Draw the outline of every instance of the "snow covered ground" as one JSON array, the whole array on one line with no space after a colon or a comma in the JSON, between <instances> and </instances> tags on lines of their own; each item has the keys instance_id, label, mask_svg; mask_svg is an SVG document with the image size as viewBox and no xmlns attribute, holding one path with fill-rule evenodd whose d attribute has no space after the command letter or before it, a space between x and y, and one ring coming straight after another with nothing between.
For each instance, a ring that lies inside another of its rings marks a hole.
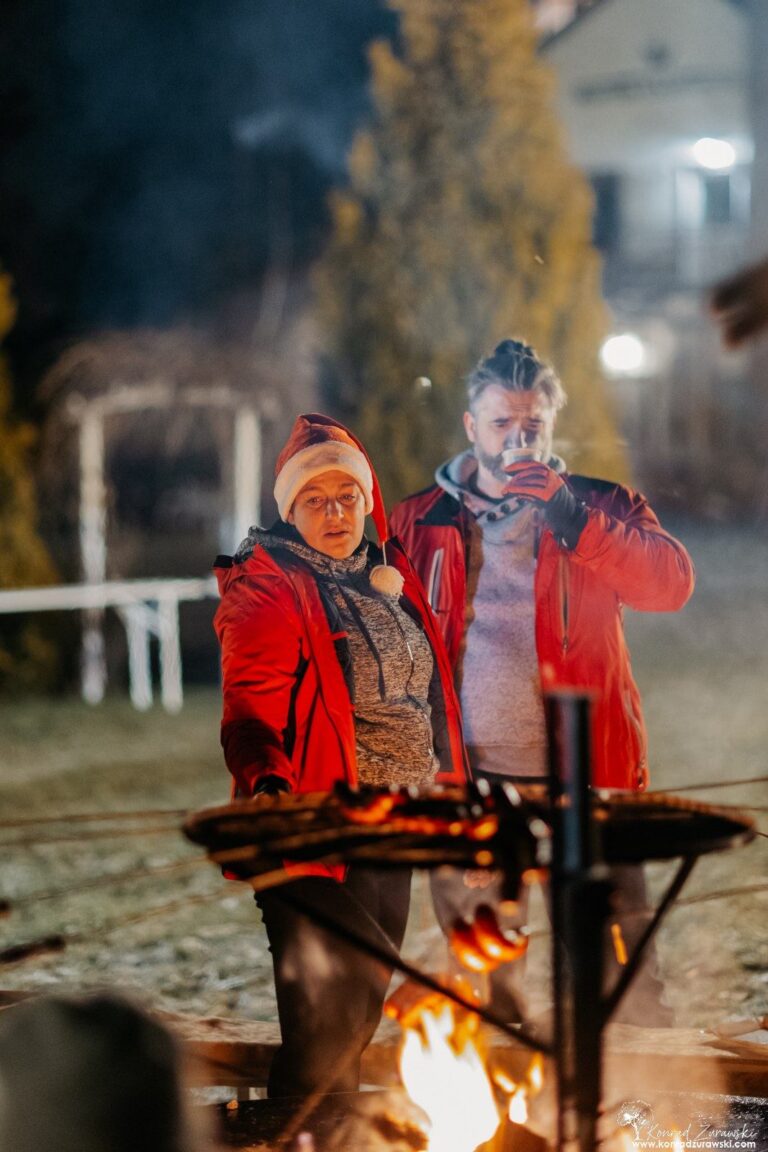
<instances>
[{"instance_id":1,"label":"snow covered ground","mask_svg":"<svg viewBox=\"0 0 768 1152\"><path fill-rule=\"evenodd\" d=\"M0 948L59 931L79 937L66 950L0 969L0 988L118 986L160 1007L203 1014L276 1018L266 940L247 888L225 883L179 833L173 816L156 832L91 838L96 828L84 822L2 828L1 896L18 905L0 924ZM691 604L677 616L627 614L627 627L650 730L652 782L657 787L728 782L768 775L768 585L768 532L684 525L679 530L698 564L699 585ZM218 697L214 689L191 691L181 716L135 713L122 697L93 710L74 700L3 702L0 706L0 821L89 812L195 808L227 801L228 781L218 745ZM659 949L669 996L680 1026L697 1027L768 1012L768 973L765 966L767 891L675 907L660 935ZM761 838L748 847L701 859L682 897L768 881L768 840ZM422 882L417 884L406 949L409 958L438 968L443 948ZM765 808L754 817L768 833L768 784L731 785L694 794L701 800ZM543 937L533 943L529 975L538 1001L546 999L547 939ZM656 864L649 869L654 892L662 888L670 866ZM130 925L125 919L168 904L156 917ZM88 880L110 874L116 878L106 886L88 887ZM119 879L119 874L164 869L145 878ZM545 924L539 905L536 924Z\"/></svg>"}]
</instances>

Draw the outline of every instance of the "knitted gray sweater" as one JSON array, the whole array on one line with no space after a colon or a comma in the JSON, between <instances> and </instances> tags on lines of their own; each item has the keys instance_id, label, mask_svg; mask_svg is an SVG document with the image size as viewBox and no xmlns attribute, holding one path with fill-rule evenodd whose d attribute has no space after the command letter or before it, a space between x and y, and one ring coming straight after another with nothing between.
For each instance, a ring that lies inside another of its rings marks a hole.
<instances>
[{"instance_id":1,"label":"knitted gray sweater","mask_svg":"<svg viewBox=\"0 0 768 1152\"><path fill-rule=\"evenodd\" d=\"M456 674L470 763L475 770L518 776L543 776L546 772L545 728L535 636L534 596L536 513L531 506L512 499L496 500L479 492L474 484L478 464L472 451L466 451L440 467L436 474L437 483L464 504L472 514L465 612L465 630ZM555 457L549 464L562 471L564 464Z\"/></svg>"}]
</instances>

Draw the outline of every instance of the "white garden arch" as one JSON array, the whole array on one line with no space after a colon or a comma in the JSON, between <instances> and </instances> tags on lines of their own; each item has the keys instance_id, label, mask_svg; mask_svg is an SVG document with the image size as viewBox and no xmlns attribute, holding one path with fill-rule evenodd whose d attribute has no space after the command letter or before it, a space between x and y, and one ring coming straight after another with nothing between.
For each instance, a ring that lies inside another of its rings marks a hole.
<instances>
[{"instance_id":1,"label":"white garden arch","mask_svg":"<svg viewBox=\"0 0 768 1152\"><path fill-rule=\"evenodd\" d=\"M85 585L104 585L107 572L107 511L105 473L105 420L109 416L171 408L180 404L203 411L213 409L231 412L232 422L231 488L232 508L221 533L231 540L242 539L251 524L261 521L262 415L258 407L243 394L224 384L208 388L187 388L181 393L163 382L141 386L112 386L109 391L95 398L71 392L66 399L64 414L77 428L79 468L79 542L81 574ZM151 633L162 639L176 636L174 647L178 648L178 600L170 592L179 581L168 581L168 594L130 604L115 604L127 630L132 685L136 682L134 668L148 669L148 641ZM103 698L106 685L106 662L103 625L105 604L83 607L81 689L84 700L96 704ZM141 671L137 681L143 683L147 676ZM155 592L163 582L154 580Z\"/></svg>"},{"instance_id":2,"label":"white garden arch","mask_svg":"<svg viewBox=\"0 0 768 1152\"><path fill-rule=\"evenodd\" d=\"M104 699L107 677L104 623L107 608L114 609L126 630L131 698L138 709L152 704L150 638L157 637L160 657L160 694L163 705L172 712L181 706L182 693L179 603L217 595L214 580L193 573L167 579L110 579L108 556L109 507L107 473L110 445L141 434L144 413L149 421L155 413L208 419L217 430L213 437L219 462L223 496L219 518L219 549L230 550L262 516L263 426L276 420L279 410L275 397L283 391L286 366L242 343L218 341L200 329L180 328L169 330L140 330L105 333L70 347L50 371L40 389L49 406L46 454L53 459L54 490L50 500L56 505L63 457L70 459L68 445L76 448L78 562L80 583L52 588L0 591L0 613L70 609L81 611L81 694L93 705Z\"/></svg>"}]
</instances>

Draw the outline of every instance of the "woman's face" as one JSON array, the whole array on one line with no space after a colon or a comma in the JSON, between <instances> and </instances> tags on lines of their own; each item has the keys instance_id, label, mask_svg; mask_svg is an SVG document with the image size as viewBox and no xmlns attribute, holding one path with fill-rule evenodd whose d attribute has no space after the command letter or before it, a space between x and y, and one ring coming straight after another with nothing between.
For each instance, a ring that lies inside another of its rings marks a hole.
<instances>
[{"instance_id":1,"label":"woman's face","mask_svg":"<svg viewBox=\"0 0 768 1152\"><path fill-rule=\"evenodd\" d=\"M300 491L288 516L288 522L294 525L306 543L315 550L337 559L342 559L351 556L363 538L365 515L365 502L362 490L350 476L340 470L330 470L314 478Z\"/></svg>"}]
</instances>

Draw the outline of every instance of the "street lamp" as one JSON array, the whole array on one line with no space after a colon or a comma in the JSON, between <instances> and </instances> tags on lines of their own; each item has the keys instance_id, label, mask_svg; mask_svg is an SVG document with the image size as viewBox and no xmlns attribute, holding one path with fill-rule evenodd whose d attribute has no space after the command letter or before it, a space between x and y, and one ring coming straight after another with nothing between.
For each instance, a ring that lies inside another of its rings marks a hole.
<instances>
[{"instance_id":1,"label":"street lamp","mask_svg":"<svg viewBox=\"0 0 768 1152\"><path fill-rule=\"evenodd\" d=\"M637 334L630 332L626 332L609 336L601 347L600 356L603 367L608 374L613 377L642 375L647 366L647 352L645 344Z\"/></svg>"},{"instance_id":2,"label":"street lamp","mask_svg":"<svg viewBox=\"0 0 768 1152\"><path fill-rule=\"evenodd\" d=\"M695 160L701 167L711 171L724 171L732 168L736 160L736 153L732 144L723 139L708 137L701 137L692 147L692 153Z\"/></svg>"}]
</instances>

